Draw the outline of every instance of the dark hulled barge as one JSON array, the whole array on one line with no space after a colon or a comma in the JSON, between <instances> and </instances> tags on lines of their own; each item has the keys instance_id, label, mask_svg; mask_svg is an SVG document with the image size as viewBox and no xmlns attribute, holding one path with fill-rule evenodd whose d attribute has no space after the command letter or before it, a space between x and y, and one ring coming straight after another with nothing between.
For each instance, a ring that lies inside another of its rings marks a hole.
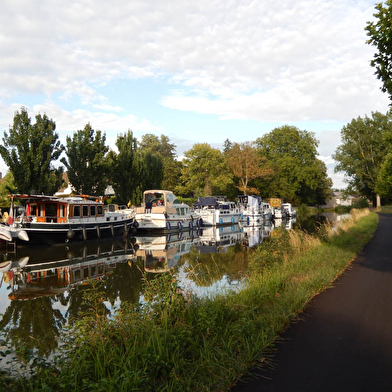
<instances>
[{"instance_id":1,"label":"dark hulled barge","mask_svg":"<svg viewBox=\"0 0 392 392\"><path fill-rule=\"evenodd\" d=\"M0 238L6 241L12 241L17 243L50 244L92 240L125 236L131 231L135 232L137 225L134 215L131 210L106 211L102 198L92 198L85 196L60 197L39 195L11 195L11 205L8 223L0 225ZM14 200L21 200L27 204L21 216L14 217Z\"/></svg>"}]
</instances>

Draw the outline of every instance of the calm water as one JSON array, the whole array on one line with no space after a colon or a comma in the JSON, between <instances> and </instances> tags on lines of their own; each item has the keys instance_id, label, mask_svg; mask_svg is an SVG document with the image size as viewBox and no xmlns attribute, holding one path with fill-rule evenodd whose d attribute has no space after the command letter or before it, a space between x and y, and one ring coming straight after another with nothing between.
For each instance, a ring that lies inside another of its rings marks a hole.
<instances>
[{"instance_id":1,"label":"calm water","mask_svg":"<svg viewBox=\"0 0 392 392\"><path fill-rule=\"evenodd\" d=\"M0 327L3 331L2 338L10 341L14 348L32 349L38 355L50 356L57 347L57 340L63 328L76 320L80 311L84 311L83 294L88 286L86 282L90 279L101 280L104 286L105 304L109 314L113 314L122 301L137 303L142 300L142 279L144 274L150 279L155 279L169 270L176 274L181 286L200 296L212 295L240 287L247 269L249 256L255 246L259 245L279 227L290 229L299 225L303 228L307 225L306 221L297 221L289 220L274 224L270 223L256 227L249 227L238 225L215 228L205 228L198 232L194 231L176 234L158 235L142 234L131 238L72 245L59 245L48 247L29 247L5 250L0 255ZM10 356L0 359L0 368L8 368Z\"/></svg>"}]
</instances>

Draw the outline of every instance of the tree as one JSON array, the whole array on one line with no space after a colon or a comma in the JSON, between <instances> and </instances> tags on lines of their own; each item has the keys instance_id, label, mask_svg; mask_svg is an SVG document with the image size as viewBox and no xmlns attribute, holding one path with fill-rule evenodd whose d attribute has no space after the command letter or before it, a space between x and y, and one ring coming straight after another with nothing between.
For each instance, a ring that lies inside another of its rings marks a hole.
<instances>
[{"instance_id":1,"label":"tree","mask_svg":"<svg viewBox=\"0 0 392 392\"><path fill-rule=\"evenodd\" d=\"M375 68L375 75L382 81L383 85L381 88L382 91L388 93L390 99L392 99L392 20L392 0L388 0L384 3L378 3L375 7L377 11L374 15L376 22L367 22L365 29L369 37L367 43L376 47L377 51L375 52L373 60L370 61L371 66Z\"/></svg>"},{"instance_id":2,"label":"tree","mask_svg":"<svg viewBox=\"0 0 392 392\"><path fill-rule=\"evenodd\" d=\"M8 195L17 193L16 192L16 191L13 174L9 171L0 182L0 205L3 206L8 206L10 205L10 201L8 197Z\"/></svg>"},{"instance_id":3,"label":"tree","mask_svg":"<svg viewBox=\"0 0 392 392\"><path fill-rule=\"evenodd\" d=\"M117 155L114 151L109 151L109 166L111 167L110 178L110 182L111 182L117 198L120 203L128 203L128 201L132 200L138 184L138 176L136 166L137 140L133 135L132 131L129 130L125 135L120 135L117 137L116 144L118 151Z\"/></svg>"},{"instance_id":4,"label":"tree","mask_svg":"<svg viewBox=\"0 0 392 392\"><path fill-rule=\"evenodd\" d=\"M228 165L235 177L239 178L239 185L235 187L245 194L251 193L255 194L259 194L260 192L256 187L249 187L249 182L253 180L267 175L272 173L272 169L266 166L266 158L262 157L252 145L253 144L248 142L239 144L235 143L226 153Z\"/></svg>"},{"instance_id":5,"label":"tree","mask_svg":"<svg viewBox=\"0 0 392 392\"><path fill-rule=\"evenodd\" d=\"M160 188L171 190L175 190L179 183L181 175L182 164L176 160L176 145L168 141L170 141L168 137L162 134L159 139L156 135L150 134L144 134L140 143L141 150L149 152L151 155L157 154L161 158L163 166L163 176L162 181L159 187Z\"/></svg>"},{"instance_id":6,"label":"tree","mask_svg":"<svg viewBox=\"0 0 392 392\"><path fill-rule=\"evenodd\" d=\"M389 148L390 142L388 141L392 131L392 117L390 111L385 115L378 112L373 112L370 118L366 116L364 118L358 117L342 128L341 133L342 144L337 149L333 157L337 164L335 168L335 172L341 171L345 173L345 177L350 190L358 193L373 200L376 196L376 184L379 172Z\"/></svg>"},{"instance_id":7,"label":"tree","mask_svg":"<svg viewBox=\"0 0 392 392\"><path fill-rule=\"evenodd\" d=\"M116 143L118 151L117 155L113 150L109 154L109 160L111 168L110 178L116 194L117 201L121 203L126 203L130 202L135 205L140 203L144 190L154 188L159 188L162 181L163 171L163 166L161 156L152 154L150 151L138 148L137 139L133 137L133 133L129 130L125 135L118 135Z\"/></svg>"},{"instance_id":8,"label":"tree","mask_svg":"<svg viewBox=\"0 0 392 392\"><path fill-rule=\"evenodd\" d=\"M259 186L264 192L261 196L275 197L279 197L295 204L323 204L322 195L326 196L330 193L330 189L332 182L327 176L325 164L317 158L317 152L318 142L315 138L314 133L300 130L293 126L286 125L281 127L276 128L269 133L256 140L261 156L265 156L272 168L273 174L271 178L266 181L261 182Z\"/></svg>"},{"instance_id":9,"label":"tree","mask_svg":"<svg viewBox=\"0 0 392 392\"><path fill-rule=\"evenodd\" d=\"M207 143L197 143L189 150L184 153L183 167L182 171L183 191L181 194L190 194L198 196L207 196L215 194L226 193L227 187L233 183L232 176L228 168L224 157L220 150L213 148Z\"/></svg>"},{"instance_id":10,"label":"tree","mask_svg":"<svg viewBox=\"0 0 392 392\"><path fill-rule=\"evenodd\" d=\"M61 161L67 169L69 180L77 193L91 195L103 195L105 189L107 185L106 167L107 167L105 156L109 149L106 145L106 136L98 130L94 131L90 124L86 124L83 130L79 130L73 134L72 138L67 135L66 142L66 151L67 159L63 157Z\"/></svg>"},{"instance_id":11,"label":"tree","mask_svg":"<svg viewBox=\"0 0 392 392\"><path fill-rule=\"evenodd\" d=\"M223 144L223 152L226 153L230 151L233 147L233 144L227 137Z\"/></svg>"},{"instance_id":12,"label":"tree","mask_svg":"<svg viewBox=\"0 0 392 392\"><path fill-rule=\"evenodd\" d=\"M58 160L64 148L58 139L58 135L55 131L56 127L54 121L48 118L45 114L36 116L36 122L32 124L26 109L22 107L20 112L15 113L13 121L13 126L9 128L9 133L4 132L3 143L0 147L0 154L7 165L14 178L15 185L18 192L22 193L53 194L60 188L63 182L62 177L63 171L62 167L55 168L52 163Z\"/></svg>"},{"instance_id":13,"label":"tree","mask_svg":"<svg viewBox=\"0 0 392 392\"><path fill-rule=\"evenodd\" d=\"M392 153L388 153L378 173L375 189L376 191L381 197L391 199L392 197Z\"/></svg>"}]
</instances>

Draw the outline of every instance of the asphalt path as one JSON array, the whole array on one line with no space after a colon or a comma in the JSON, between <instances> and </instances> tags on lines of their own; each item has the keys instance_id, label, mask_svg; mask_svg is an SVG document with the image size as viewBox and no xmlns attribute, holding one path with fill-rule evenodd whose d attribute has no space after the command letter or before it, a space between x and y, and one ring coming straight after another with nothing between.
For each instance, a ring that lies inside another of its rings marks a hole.
<instances>
[{"instance_id":1,"label":"asphalt path","mask_svg":"<svg viewBox=\"0 0 392 392\"><path fill-rule=\"evenodd\" d=\"M276 392L303 391L307 392L328 391L360 392L365 391L392 391L392 215L380 213L378 226L374 236L361 253L353 262L348 270L335 282L334 287L325 291L313 299L299 320L293 322L279 340L269 358L269 365L262 369L254 369L232 388L230 392L240 392L271 391Z\"/></svg>"}]
</instances>

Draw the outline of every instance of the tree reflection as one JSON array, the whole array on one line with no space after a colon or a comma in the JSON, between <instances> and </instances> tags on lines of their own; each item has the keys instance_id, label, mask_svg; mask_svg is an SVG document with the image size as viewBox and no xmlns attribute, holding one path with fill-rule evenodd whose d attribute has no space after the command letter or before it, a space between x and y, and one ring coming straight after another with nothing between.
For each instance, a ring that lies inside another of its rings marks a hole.
<instances>
[{"instance_id":1,"label":"tree reflection","mask_svg":"<svg viewBox=\"0 0 392 392\"><path fill-rule=\"evenodd\" d=\"M240 243L236 243L235 245L225 248L225 252L219 253L202 253L200 247L192 247L189 253L182 258L181 261L183 263L187 262L187 265L185 269L187 278L202 287L207 287L221 280L225 277L229 282L232 282L241 279L247 268L250 249L244 246Z\"/></svg>"},{"instance_id":2,"label":"tree reflection","mask_svg":"<svg viewBox=\"0 0 392 392\"><path fill-rule=\"evenodd\" d=\"M4 333L4 337L14 347L16 352L23 356L26 350L37 349L40 356L48 356L53 349L57 348L57 339L59 332L66 320L58 309L53 309L53 305L56 301L54 297L42 297L25 301L21 301L15 300L10 303L0 322L0 327Z\"/></svg>"}]
</instances>

